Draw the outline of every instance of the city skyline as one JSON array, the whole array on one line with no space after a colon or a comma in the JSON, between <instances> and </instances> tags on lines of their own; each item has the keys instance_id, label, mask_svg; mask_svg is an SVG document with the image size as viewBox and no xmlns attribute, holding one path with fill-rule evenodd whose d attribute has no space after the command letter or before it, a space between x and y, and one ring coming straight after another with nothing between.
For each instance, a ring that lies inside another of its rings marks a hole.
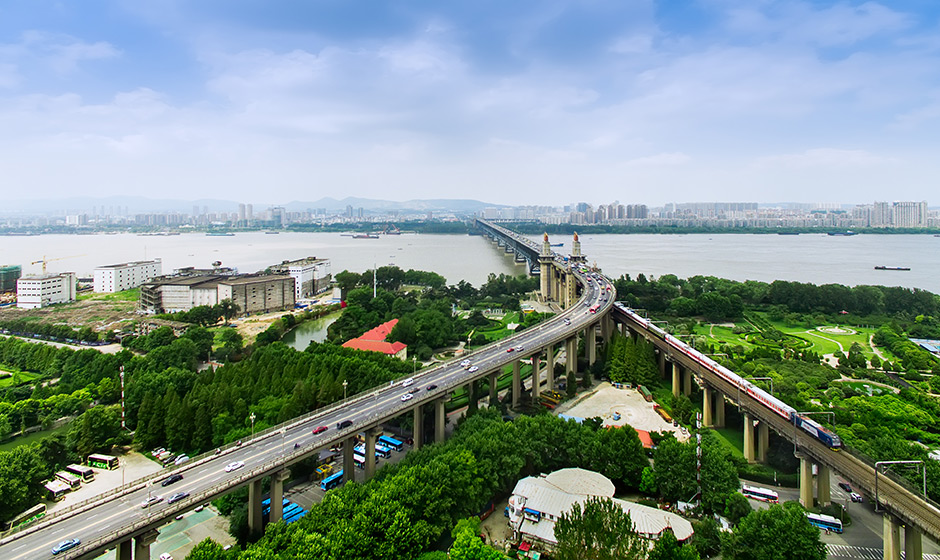
<instances>
[{"instance_id":1,"label":"city skyline","mask_svg":"<svg viewBox=\"0 0 940 560\"><path fill-rule=\"evenodd\" d=\"M415 2L373 6L366 12L356 5L264 3L104 2L81 6L39 1L0 8L0 141L6 200L137 194L181 198L308 200L349 195L388 200L470 198L508 205L565 205L573 200L624 201L652 206L698 200L826 202L929 199L938 170L936 120L940 115L935 69L940 57L939 8L922 2L750 2L728 0L691 2L680 7L664 2L527 3L511 5L461 3L429 7Z\"/></svg>"}]
</instances>

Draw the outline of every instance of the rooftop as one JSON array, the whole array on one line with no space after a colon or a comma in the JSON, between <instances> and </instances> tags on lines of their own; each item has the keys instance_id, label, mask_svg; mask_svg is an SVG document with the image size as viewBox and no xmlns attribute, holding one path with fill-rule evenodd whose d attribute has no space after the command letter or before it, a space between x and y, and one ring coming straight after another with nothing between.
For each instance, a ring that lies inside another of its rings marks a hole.
<instances>
[{"instance_id":1,"label":"rooftop","mask_svg":"<svg viewBox=\"0 0 940 560\"><path fill-rule=\"evenodd\" d=\"M293 277L286 275L254 275L248 276L226 277L219 283L229 285L235 285L259 283L263 283L278 280L288 280L293 282Z\"/></svg>"},{"instance_id":2,"label":"rooftop","mask_svg":"<svg viewBox=\"0 0 940 560\"><path fill-rule=\"evenodd\" d=\"M100 266L96 269L101 269L120 268L132 266L144 265L160 263L160 259L153 259L155 260L143 261L134 261L125 263L106 265Z\"/></svg>"},{"instance_id":3,"label":"rooftop","mask_svg":"<svg viewBox=\"0 0 940 560\"><path fill-rule=\"evenodd\" d=\"M394 355L408 347L402 342L387 342L386 339L398 322L398 319L393 319L368 331L359 337L355 338L343 343L343 347L367 351L381 352L388 355Z\"/></svg>"}]
</instances>

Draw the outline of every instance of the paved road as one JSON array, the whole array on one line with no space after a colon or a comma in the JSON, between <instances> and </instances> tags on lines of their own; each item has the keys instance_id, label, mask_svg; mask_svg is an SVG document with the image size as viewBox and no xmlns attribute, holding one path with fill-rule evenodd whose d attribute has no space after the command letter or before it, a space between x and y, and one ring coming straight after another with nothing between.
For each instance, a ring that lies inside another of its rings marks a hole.
<instances>
[{"instance_id":1,"label":"paved road","mask_svg":"<svg viewBox=\"0 0 940 560\"><path fill-rule=\"evenodd\" d=\"M230 448L219 456L205 457L177 471L184 475L184 480L165 488L159 486L163 476L146 482L138 481L135 489L99 501L80 513L49 518L0 544L0 556L6 560L21 560L52 557L51 548L61 540L79 537L83 545L56 558L92 558L101 552L108 541L140 533L159 526L163 521L227 492L244 485L251 479L270 474L385 420L409 411L417 404L447 396L452 390L516 360L526 358L547 345L561 341L592 323L613 304L615 293L606 291L607 279L601 289L596 280L588 283L581 281L586 286L583 300L550 321L487 347L469 356L478 371L468 372L455 361L418 373L414 386L422 390L411 400L403 403L401 396L409 391L398 382L358 396L344 405L335 407L313 417L294 421L239 447ZM179 491L189 492L192 496L173 504L167 504L165 498ZM165 500L144 510L140 504L150 495L161 495ZM229 473L223 468L233 461L242 461L246 466ZM328 431L315 436L310 432L318 425L328 425ZM352 420L352 427L337 431L338 422ZM601 306L596 315L589 311L595 303ZM520 351L506 352L508 347L523 347Z\"/></svg>"}]
</instances>

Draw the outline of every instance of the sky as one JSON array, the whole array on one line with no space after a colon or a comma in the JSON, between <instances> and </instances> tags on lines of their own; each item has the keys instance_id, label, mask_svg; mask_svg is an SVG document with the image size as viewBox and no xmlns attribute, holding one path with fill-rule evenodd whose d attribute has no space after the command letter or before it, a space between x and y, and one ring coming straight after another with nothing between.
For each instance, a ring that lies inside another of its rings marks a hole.
<instances>
[{"instance_id":1,"label":"sky","mask_svg":"<svg viewBox=\"0 0 940 560\"><path fill-rule=\"evenodd\" d=\"M923 200L940 205L940 2L929 0L856 1L694 0L483 0L366 2L349 0L4 0L0 5L0 192L6 200L137 194L153 198L212 198L274 204L351 196L385 199L468 198L509 205L560 205L577 201L658 205L668 202L717 201L869 203L875 200Z\"/></svg>"}]
</instances>

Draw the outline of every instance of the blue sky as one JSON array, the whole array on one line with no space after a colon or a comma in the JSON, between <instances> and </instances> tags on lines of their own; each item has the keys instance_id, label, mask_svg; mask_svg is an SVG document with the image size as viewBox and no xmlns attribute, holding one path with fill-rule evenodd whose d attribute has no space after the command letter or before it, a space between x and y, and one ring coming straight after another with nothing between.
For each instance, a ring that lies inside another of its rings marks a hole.
<instances>
[{"instance_id":1,"label":"blue sky","mask_svg":"<svg viewBox=\"0 0 940 560\"><path fill-rule=\"evenodd\" d=\"M332 0L111 0L7 0L0 7L0 189L8 199L124 194L191 199L209 197L263 203L350 196L403 200L414 198L474 198L498 203L558 205L573 201L639 203L727 200L867 203L876 200L924 200L940 205L940 4L932 0L863 1L686 0L363 2Z\"/></svg>"}]
</instances>

